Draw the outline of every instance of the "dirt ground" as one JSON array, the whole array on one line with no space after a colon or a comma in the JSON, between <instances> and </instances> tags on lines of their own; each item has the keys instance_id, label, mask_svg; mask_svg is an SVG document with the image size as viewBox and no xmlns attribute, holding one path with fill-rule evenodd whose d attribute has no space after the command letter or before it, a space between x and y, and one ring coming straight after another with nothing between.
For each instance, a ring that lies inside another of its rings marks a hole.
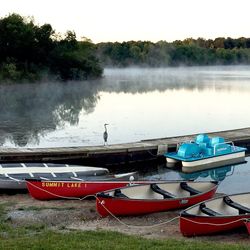
<instances>
[{"instance_id":1,"label":"dirt ground","mask_svg":"<svg viewBox=\"0 0 250 250\"><path fill-rule=\"evenodd\" d=\"M96 211L94 199L88 200L62 200L42 201L36 200L29 196L29 194L18 194L12 195L0 194L0 204L6 203L10 205L10 208L7 213L8 219L14 225L27 225L42 224L57 230L72 230L76 229L81 230L110 230L128 234L137 235L148 238L161 239L166 239L170 238L175 239L186 239L188 238L183 237L179 230L179 223L178 219L179 211L173 211L165 212L133 217L121 217L117 219L112 217L101 218ZM250 243L250 239L245 228L244 229L217 235L197 237L188 239L201 240L224 242ZM168 223L167 222L173 218L177 218Z\"/></svg>"}]
</instances>

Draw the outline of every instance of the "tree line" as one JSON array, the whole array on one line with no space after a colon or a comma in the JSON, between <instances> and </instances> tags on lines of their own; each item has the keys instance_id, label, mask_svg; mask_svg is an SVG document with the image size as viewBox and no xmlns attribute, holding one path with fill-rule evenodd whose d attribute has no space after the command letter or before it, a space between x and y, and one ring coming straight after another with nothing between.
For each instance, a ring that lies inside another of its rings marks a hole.
<instances>
[{"instance_id":1,"label":"tree line","mask_svg":"<svg viewBox=\"0 0 250 250\"><path fill-rule=\"evenodd\" d=\"M103 71L96 56L96 46L89 40L77 41L75 32L69 31L63 35L57 34L53 29L50 24L45 24L41 26L35 25L33 18L25 18L17 14L11 14L8 16L0 19L0 81L36 81L46 78L60 80L79 80L100 77Z\"/></svg>"},{"instance_id":2,"label":"tree line","mask_svg":"<svg viewBox=\"0 0 250 250\"><path fill-rule=\"evenodd\" d=\"M223 65L250 64L250 38L246 38L242 37L237 39L220 37L213 40L200 38L197 39L189 38L182 41L178 40L170 43L166 41L160 41L155 43L147 41L110 42L94 44L88 38L77 42L76 35L73 31L69 31L62 35L55 32L50 24L45 24L40 26L35 24L33 18L26 18L14 13L6 17L0 19L0 82L13 81L11 82L36 81L47 79L60 80L81 80L94 78L98 78L102 76L104 67L124 67L133 66L152 67L209 65Z\"/></svg>"},{"instance_id":3,"label":"tree line","mask_svg":"<svg viewBox=\"0 0 250 250\"><path fill-rule=\"evenodd\" d=\"M246 64L250 64L250 38L246 38L242 37L237 39L220 37L213 40L200 38L197 39L189 38L182 41L178 40L171 43L164 41L160 41L156 43L148 41L132 41L119 43L119 42L110 43L110 42L97 44L97 55L102 63L103 67L110 67L145 66L154 67L175 66L179 66L183 65L187 66L206 65L225 65Z\"/></svg>"}]
</instances>

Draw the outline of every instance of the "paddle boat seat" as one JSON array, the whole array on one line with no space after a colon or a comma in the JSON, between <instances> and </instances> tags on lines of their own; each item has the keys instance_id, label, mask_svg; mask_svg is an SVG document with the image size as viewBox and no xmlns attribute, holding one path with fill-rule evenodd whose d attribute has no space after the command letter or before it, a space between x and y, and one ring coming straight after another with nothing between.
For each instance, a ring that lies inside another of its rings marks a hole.
<instances>
[{"instance_id":1,"label":"paddle boat seat","mask_svg":"<svg viewBox=\"0 0 250 250\"><path fill-rule=\"evenodd\" d=\"M175 195L164 190L160 188L157 184L154 183L150 185L152 190L155 192L160 194L163 195L164 200L165 199L172 198L176 198L176 197Z\"/></svg>"},{"instance_id":2,"label":"paddle boat seat","mask_svg":"<svg viewBox=\"0 0 250 250\"><path fill-rule=\"evenodd\" d=\"M227 196L226 195L223 199L224 202L229 206L239 210L239 214L243 214L250 213L250 208L244 206L230 199L231 198Z\"/></svg>"},{"instance_id":3,"label":"paddle boat seat","mask_svg":"<svg viewBox=\"0 0 250 250\"><path fill-rule=\"evenodd\" d=\"M201 203L200 206L200 210L205 214L211 216L216 216L221 215L221 214L205 206L207 205L205 203Z\"/></svg>"},{"instance_id":4,"label":"paddle boat seat","mask_svg":"<svg viewBox=\"0 0 250 250\"><path fill-rule=\"evenodd\" d=\"M191 195L195 195L201 193L201 191L195 189L188 185L187 184L186 182L181 182L180 185L180 187L184 190L189 192L191 197Z\"/></svg>"}]
</instances>

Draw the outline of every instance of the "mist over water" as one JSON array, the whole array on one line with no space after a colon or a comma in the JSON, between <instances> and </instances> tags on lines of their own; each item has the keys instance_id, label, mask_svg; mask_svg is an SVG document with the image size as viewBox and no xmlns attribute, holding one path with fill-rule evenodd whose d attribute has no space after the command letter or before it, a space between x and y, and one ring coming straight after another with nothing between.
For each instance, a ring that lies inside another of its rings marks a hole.
<instances>
[{"instance_id":1,"label":"mist over water","mask_svg":"<svg viewBox=\"0 0 250 250\"><path fill-rule=\"evenodd\" d=\"M250 119L248 112L250 105L250 66L226 66L224 67L190 67L146 69L105 69L103 78L95 81L79 82L1 85L0 90L0 145L6 147L49 147L95 145L103 145L104 123L108 123L109 144L138 141L146 139L205 132L233 129L250 126Z\"/></svg>"}]
</instances>

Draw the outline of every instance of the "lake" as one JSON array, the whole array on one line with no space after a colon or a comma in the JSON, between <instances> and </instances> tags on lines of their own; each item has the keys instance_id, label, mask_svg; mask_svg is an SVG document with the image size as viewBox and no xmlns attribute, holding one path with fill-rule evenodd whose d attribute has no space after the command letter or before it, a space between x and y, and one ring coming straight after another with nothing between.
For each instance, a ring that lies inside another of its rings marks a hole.
<instances>
[{"instance_id":1,"label":"lake","mask_svg":"<svg viewBox=\"0 0 250 250\"><path fill-rule=\"evenodd\" d=\"M250 66L230 66L214 67L189 67L146 69L105 69L103 78L95 81L56 83L45 82L37 84L16 84L0 86L0 142L2 147L50 147L96 145L103 145L104 124L108 123L109 144L138 141L146 139L224 130L246 127L250 127L250 117L248 113L250 105Z\"/></svg>"},{"instance_id":2,"label":"lake","mask_svg":"<svg viewBox=\"0 0 250 250\"><path fill-rule=\"evenodd\" d=\"M250 104L250 66L231 66L217 67L191 67L148 69L105 69L103 79L93 81L58 83L20 84L0 85L0 142L2 147L50 147L96 145L103 145L104 124L108 123L108 143L112 144L137 141L147 139L241 128L250 126L249 108ZM223 182L217 191L231 193L250 191L250 170L249 157L246 157L247 163L234 166L228 166L189 175L167 169L165 166L159 166L147 167L148 162L144 164L145 171L140 171L140 178L170 180L177 179L212 180L217 179Z\"/></svg>"},{"instance_id":3,"label":"lake","mask_svg":"<svg viewBox=\"0 0 250 250\"><path fill-rule=\"evenodd\" d=\"M147 163L144 164L144 170L139 170L140 179L153 180L183 180L206 181L219 181L220 183L217 192L231 194L245 192L250 192L250 157L245 157L246 162L240 164L234 165L229 165L207 170L191 173L184 173L179 171L179 169L174 170L167 168L165 164L157 165L147 168Z\"/></svg>"}]
</instances>

